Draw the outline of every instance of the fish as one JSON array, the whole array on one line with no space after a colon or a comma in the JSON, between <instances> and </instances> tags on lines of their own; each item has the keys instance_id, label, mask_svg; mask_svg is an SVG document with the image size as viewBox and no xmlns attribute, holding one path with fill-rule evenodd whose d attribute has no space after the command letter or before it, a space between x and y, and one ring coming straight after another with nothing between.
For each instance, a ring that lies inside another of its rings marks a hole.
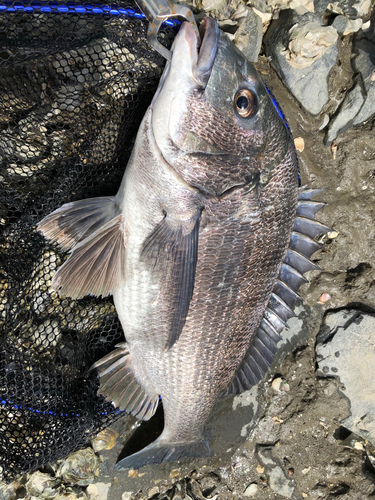
<instances>
[{"instance_id":1,"label":"fish","mask_svg":"<svg viewBox=\"0 0 375 500\"><path fill-rule=\"evenodd\" d=\"M203 430L217 398L241 393L260 381L274 360L280 335L293 311L298 289L305 281L304 272L319 269L309 258L320 246L315 237L330 230L315 220L315 214L325 205L311 200L322 190L299 187L298 161L292 136L280 109L254 67L219 28L213 19L206 17L200 26L201 46L197 45L197 36L189 23L183 23L173 43L171 61L167 62L155 94L139 128L134 147L117 194L67 203L38 223L38 231L71 254L53 277L52 287L62 295L78 299L86 295L103 296L112 295L126 340L91 367L97 370L100 382L98 393L116 406L141 420L151 419L161 401L164 413L164 430L152 444L116 463L116 469L138 469L144 465L210 455L210 447Z\"/></svg>"}]
</instances>

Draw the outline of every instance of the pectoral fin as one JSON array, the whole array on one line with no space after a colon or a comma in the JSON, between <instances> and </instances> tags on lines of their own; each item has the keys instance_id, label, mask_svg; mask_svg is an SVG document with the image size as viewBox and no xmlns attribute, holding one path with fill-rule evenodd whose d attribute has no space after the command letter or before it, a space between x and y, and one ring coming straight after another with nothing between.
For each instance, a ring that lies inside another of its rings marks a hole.
<instances>
[{"instance_id":1,"label":"pectoral fin","mask_svg":"<svg viewBox=\"0 0 375 500\"><path fill-rule=\"evenodd\" d=\"M169 334L165 349L169 350L179 338L187 317L190 303L193 293L198 251L198 243L199 225L201 216L200 212L187 221L179 221L166 216L144 242L141 258L149 264L154 273L160 273L160 279L168 279L167 287L171 309L171 319L169 329Z\"/></svg>"},{"instance_id":2,"label":"pectoral fin","mask_svg":"<svg viewBox=\"0 0 375 500\"><path fill-rule=\"evenodd\" d=\"M52 287L62 295L66 295L76 299L89 294L106 296L113 293L124 278L125 256L124 221L123 216L120 212L114 197L103 197L84 200L66 204L43 219L38 225L38 229L47 238L58 243L65 250L73 248L71 255L54 276L52 282Z\"/></svg>"},{"instance_id":3,"label":"pectoral fin","mask_svg":"<svg viewBox=\"0 0 375 500\"><path fill-rule=\"evenodd\" d=\"M62 295L66 295L76 299L81 298L88 294L105 297L115 291L125 276L125 247L123 223L123 216L119 215L75 246L69 258L53 277L52 287Z\"/></svg>"},{"instance_id":4,"label":"pectoral fin","mask_svg":"<svg viewBox=\"0 0 375 500\"><path fill-rule=\"evenodd\" d=\"M65 204L44 218L38 225L38 229L46 238L59 244L63 250L68 250L74 247L78 242L83 240L116 216L119 212L116 206L114 197L100 197L81 200Z\"/></svg>"}]
</instances>

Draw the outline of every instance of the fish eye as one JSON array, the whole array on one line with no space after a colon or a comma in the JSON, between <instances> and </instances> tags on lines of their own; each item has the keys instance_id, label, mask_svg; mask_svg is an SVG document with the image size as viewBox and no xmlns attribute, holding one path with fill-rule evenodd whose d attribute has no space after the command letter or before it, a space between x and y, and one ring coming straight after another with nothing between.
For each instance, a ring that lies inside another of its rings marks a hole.
<instances>
[{"instance_id":1,"label":"fish eye","mask_svg":"<svg viewBox=\"0 0 375 500\"><path fill-rule=\"evenodd\" d=\"M241 89L236 92L234 99L234 104L236 112L243 118L248 118L254 115L257 111L257 103L255 95L250 90L246 89Z\"/></svg>"}]
</instances>

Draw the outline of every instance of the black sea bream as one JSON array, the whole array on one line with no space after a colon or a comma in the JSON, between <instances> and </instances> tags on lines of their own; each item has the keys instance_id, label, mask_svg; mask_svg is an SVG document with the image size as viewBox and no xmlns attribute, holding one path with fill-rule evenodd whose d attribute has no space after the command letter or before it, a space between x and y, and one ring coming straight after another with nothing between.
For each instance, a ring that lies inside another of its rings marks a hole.
<instances>
[{"instance_id":1,"label":"black sea bream","mask_svg":"<svg viewBox=\"0 0 375 500\"><path fill-rule=\"evenodd\" d=\"M208 456L210 450L204 435L204 426L218 396L228 393L235 394L249 388L262 378L273 360L280 334L297 297L296 291L305 280L301 274L316 267L308 259L319 246L312 238L328 229L313 220L316 212L323 204L309 201L318 190L299 190L297 158L292 137L270 94L252 65L218 28L215 21L206 17L201 28L203 41L198 52L195 32L190 24L184 23L172 46L172 61L167 63L157 91L140 127L133 152L117 195L68 203L45 218L38 226L43 235L73 252L54 277L52 286L63 295L79 298L89 294L105 296L112 293L126 339L116 350L95 364L100 376L100 394L143 421L153 416L160 398L163 405L165 424L162 434L153 444L118 463L118 468L138 468L146 464L178 459L184 456Z\"/></svg>"}]
</instances>

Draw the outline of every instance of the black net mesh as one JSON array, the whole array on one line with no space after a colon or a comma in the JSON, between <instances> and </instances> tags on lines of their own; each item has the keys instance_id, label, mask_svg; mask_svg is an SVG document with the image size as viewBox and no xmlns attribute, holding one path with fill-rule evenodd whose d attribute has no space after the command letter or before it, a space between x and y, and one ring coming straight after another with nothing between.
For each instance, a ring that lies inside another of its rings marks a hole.
<instances>
[{"instance_id":1,"label":"black net mesh","mask_svg":"<svg viewBox=\"0 0 375 500\"><path fill-rule=\"evenodd\" d=\"M91 364L109 351L123 336L112 300L90 297L77 301L61 297L49 287L56 269L67 257L35 231L36 223L64 203L90 197L115 194L120 183L138 125L155 90L164 60L151 49L146 40L146 23L135 16L130 4L80 6L72 2L9 2L0 4L0 159L0 463L4 480L12 480L16 475L62 457L86 443L92 434L106 426L121 414L96 394L97 380L95 373L86 373ZM162 42L167 46L175 31L167 27L161 35Z\"/></svg>"}]
</instances>

